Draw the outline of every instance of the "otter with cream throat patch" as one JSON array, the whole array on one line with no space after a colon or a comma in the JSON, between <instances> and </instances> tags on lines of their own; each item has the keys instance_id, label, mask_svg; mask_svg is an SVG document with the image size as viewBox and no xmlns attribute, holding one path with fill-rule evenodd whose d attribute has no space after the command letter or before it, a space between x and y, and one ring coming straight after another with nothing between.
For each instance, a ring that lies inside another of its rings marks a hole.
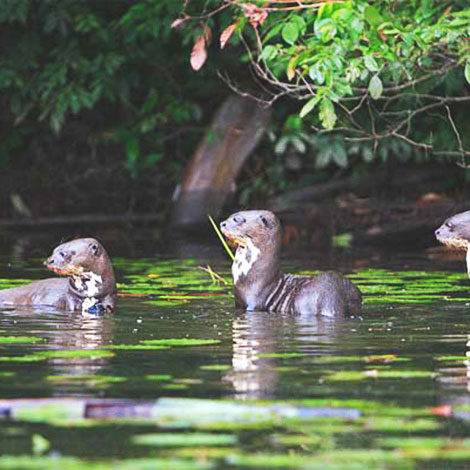
<instances>
[{"instance_id":1,"label":"otter with cream throat patch","mask_svg":"<svg viewBox=\"0 0 470 470\"><path fill-rule=\"evenodd\" d=\"M360 314L362 298L360 291L348 280L337 272L325 272L314 278L303 276L286 275L280 272L279 263L281 244L281 228L279 220L272 212L263 210L249 210L235 213L220 224L221 230L228 241L238 246L232 268L236 306L248 310L262 310L280 312L318 315L332 317L339 315Z\"/></svg>"},{"instance_id":2,"label":"otter with cream throat patch","mask_svg":"<svg viewBox=\"0 0 470 470\"><path fill-rule=\"evenodd\" d=\"M445 220L443 224L435 231L435 235L438 241L450 247L459 248L466 250L466 256L467 274L470 279L470 211L466 211L455 215Z\"/></svg>"},{"instance_id":3,"label":"otter with cream throat patch","mask_svg":"<svg viewBox=\"0 0 470 470\"><path fill-rule=\"evenodd\" d=\"M78 311L85 313L100 313L113 311L116 288L113 267L110 259L103 246L93 238L81 238L64 243L55 248L52 254L44 263L48 269L64 277L46 279L15 288L0 291L0 307L13 306L50 306L61 310Z\"/></svg>"}]
</instances>

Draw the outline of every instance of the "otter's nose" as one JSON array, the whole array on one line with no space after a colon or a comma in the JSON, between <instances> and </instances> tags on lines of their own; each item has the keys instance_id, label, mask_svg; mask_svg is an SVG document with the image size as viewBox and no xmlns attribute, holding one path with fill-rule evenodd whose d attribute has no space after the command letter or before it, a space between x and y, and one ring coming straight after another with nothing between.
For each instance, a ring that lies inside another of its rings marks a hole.
<instances>
[{"instance_id":1,"label":"otter's nose","mask_svg":"<svg viewBox=\"0 0 470 470\"><path fill-rule=\"evenodd\" d=\"M439 236L441 232L440 229L441 228L439 228L435 230L435 236Z\"/></svg>"},{"instance_id":2,"label":"otter's nose","mask_svg":"<svg viewBox=\"0 0 470 470\"><path fill-rule=\"evenodd\" d=\"M227 226L227 222L225 221L224 221L220 223L220 227L223 228L225 228Z\"/></svg>"},{"instance_id":3,"label":"otter's nose","mask_svg":"<svg viewBox=\"0 0 470 470\"><path fill-rule=\"evenodd\" d=\"M45 266L52 265L54 263L54 259L51 257L44 260L43 265Z\"/></svg>"}]
</instances>

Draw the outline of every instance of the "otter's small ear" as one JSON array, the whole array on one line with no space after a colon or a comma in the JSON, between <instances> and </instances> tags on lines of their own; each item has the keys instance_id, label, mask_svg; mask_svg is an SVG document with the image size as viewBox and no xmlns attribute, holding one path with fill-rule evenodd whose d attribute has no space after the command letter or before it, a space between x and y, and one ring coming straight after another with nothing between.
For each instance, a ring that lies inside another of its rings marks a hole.
<instances>
[{"instance_id":1,"label":"otter's small ear","mask_svg":"<svg viewBox=\"0 0 470 470\"><path fill-rule=\"evenodd\" d=\"M91 243L89 246L89 248L91 251L95 256L99 256L101 253L101 248L98 244L94 243Z\"/></svg>"}]
</instances>

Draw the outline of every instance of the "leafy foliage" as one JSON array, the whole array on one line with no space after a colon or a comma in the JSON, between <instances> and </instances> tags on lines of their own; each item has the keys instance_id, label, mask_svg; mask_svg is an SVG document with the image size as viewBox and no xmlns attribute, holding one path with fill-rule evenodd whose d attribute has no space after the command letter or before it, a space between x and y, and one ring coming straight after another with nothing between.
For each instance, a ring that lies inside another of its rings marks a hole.
<instances>
[{"instance_id":1,"label":"leafy foliage","mask_svg":"<svg viewBox=\"0 0 470 470\"><path fill-rule=\"evenodd\" d=\"M5 97L12 125L4 135L0 155L5 161L24 136L19 130L40 124L44 130L51 129L57 134L61 132L68 118L92 111L103 114L97 132L89 138L107 144L116 144L124 149L126 167L135 175L137 171L162 160L166 151L167 134L173 133L175 127L194 122L201 113L196 100L190 97L194 86L204 90L210 84L202 77L193 77L193 84L188 77L193 74L186 67L187 59L178 51L182 47L174 41L168 18L177 16L182 5L170 0L154 0L101 2L77 0L44 0L39 2L32 0L2 0L0 9L1 41L3 45L0 61L0 90ZM185 79L188 83L184 90L181 85Z\"/></svg>"},{"instance_id":2,"label":"leafy foliage","mask_svg":"<svg viewBox=\"0 0 470 470\"><path fill-rule=\"evenodd\" d=\"M469 152L470 141L462 131L467 126L461 104L470 101L468 85L470 81L470 7L463 1L418 0L408 1L384 0L362 0L338 2L273 1L267 2L240 2L212 1L213 10L204 16L210 25L214 14L220 10L245 28L239 34L246 46L253 70L271 88L271 97L263 100L272 103L287 94L304 101L299 115L317 130L340 130L349 142L370 142L375 153L383 141L397 139L422 151L451 156L461 156L463 164ZM253 21L254 8L263 21Z\"/></svg>"}]
</instances>

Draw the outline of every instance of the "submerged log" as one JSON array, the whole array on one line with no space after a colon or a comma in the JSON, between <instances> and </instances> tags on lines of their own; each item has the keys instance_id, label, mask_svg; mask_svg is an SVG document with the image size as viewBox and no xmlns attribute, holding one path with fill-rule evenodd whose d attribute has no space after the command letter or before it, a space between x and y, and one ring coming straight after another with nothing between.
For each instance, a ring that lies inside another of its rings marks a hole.
<instances>
[{"instance_id":1,"label":"submerged log","mask_svg":"<svg viewBox=\"0 0 470 470\"><path fill-rule=\"evenodd\" d=\"M271 112L254 101L234 94L228 98L217 111L212 123L191 160L184 170L183 179L174 203L172 222L174 226L195 226L207 223L207 214L217 216L234 186L236 178L242 166L257 144L266 129Z\"/></svg>"}]
</instances>

